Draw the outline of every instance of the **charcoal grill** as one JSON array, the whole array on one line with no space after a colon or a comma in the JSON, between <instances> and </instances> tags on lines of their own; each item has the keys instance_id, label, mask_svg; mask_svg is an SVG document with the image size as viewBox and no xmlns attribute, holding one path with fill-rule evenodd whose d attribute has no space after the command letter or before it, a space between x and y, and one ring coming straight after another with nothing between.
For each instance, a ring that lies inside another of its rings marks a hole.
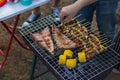
<instances>
[{"instance_id":1,"label":"charcoal grill","mask_svg":"<svg viewBox=\"0 0 120 80\"><path fill-rule=\"evenodd\" d=\"M33 33L38 32L42 30L46 27L48 27L52 24L59 24L61 23L56 21L54 16L52 14L37 20L32 23L28 26L24 27L21 29L19 29L19 31L23 38L27 44L40 59L44 63L49 67L59 80L102 80L112 69L112 68L118 64L119 64L120 56L119 52L120 54L120 43L119 45L120 40L120 36L117 36L117 37L113 43L113 44L108 46L108 50L98 55L96 55L92 58L86 61L88 62L84 63L78 63L76 68L72 69L67 69L65 68L67 67L58 65L58 57L59 51L56 51L54 56L50 55L50 53L42 48L30 38L30 34ZM96 30L92 30L94 31L88 30L92 33L96 32L95 35L97 35L101 41L104 44L102 45L106 45L110 42L105 35L98 35L100 33ZM77 52L77 50L73 51L76 52Z\"/></svg>"}]
</instances>

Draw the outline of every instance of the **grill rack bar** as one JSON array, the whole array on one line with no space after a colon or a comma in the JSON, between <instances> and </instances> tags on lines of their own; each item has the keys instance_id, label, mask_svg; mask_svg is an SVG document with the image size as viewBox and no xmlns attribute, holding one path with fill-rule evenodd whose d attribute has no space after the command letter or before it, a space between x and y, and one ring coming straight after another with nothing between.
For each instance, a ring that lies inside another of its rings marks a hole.
<instances>
[{"instance_id":1,"label":"grill rack bar","mask_svg":"<svg viewBox=\"0 0 120 80\"><path fill-rule=\"evenodd\" d=\"M39 55L46 64L47 62L47 66L51 68L52 70L56 75L57 76L63 80L92 80L93 78L98 76L104 72L111 69L116 65L119 63L119 57L117 52L111 48L111 45L110 48L109 46L107 51L100 54L101 55L96 55L92 58L90 59L85 63L78 63L76 68L71 70L65 68L67 67L63 66L59 66L57 62L58 58L58 55L52 56L45 50L42 48L36 43L31 39L29 35L32 33L38 32L42 30L46 27L48 27L52 24L54 24L52 23L56 24L60 23L55 21L55 17L53 15L49 15L49 16L37 20L28 26L23 28L19 30L20 34L22 35L26 42L31 48L31 49ZM103 35L102 36L98 36L103 40L102 37L103 36L105 36ZM58 52L55 53L57 54L61 52L62 51L58 51ZM75 50L74 53L77 53L77 50Z\"/></svg>"},{"instance_id":2,"label":"grill rack bar","mask_svg":"<svg viewBox=\"0 0 120 80\"><path fill-rule=\"evenodd\" d=\"M117 37L116 35L113 42L115 43L113 47L112 47L115 52L119 53L118 55L120 55L120 31L119 32L117 35Z\"/></svg>"}]
</instances>

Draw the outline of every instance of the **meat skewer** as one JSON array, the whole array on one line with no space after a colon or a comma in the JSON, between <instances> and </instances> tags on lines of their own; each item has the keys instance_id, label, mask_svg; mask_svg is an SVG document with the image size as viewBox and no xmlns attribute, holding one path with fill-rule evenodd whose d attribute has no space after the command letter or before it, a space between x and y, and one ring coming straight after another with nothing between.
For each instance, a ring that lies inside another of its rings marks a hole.
<instances>
[{"instance_id":1,"label":"meat skewer","mask_svg":"<svg viewBox=\"0 0 120 80\"><path fill-rule=\"evenodd\" d=\"M87 29L83 26L80 25L78 21L77 23L72 24L74 25L70 25L67 27L68 26L63 27L63 33L67 36L77 44L78 44L80 50L85 51L86 51L86 48L89 49L86 53L87 54L91 54L92 56L96 53L98 53L102 52L106 50L106 49L107 48L102 45L101 44L100 40L94 35L93 34L89 34Z\"/></svg>"}]
</instances>

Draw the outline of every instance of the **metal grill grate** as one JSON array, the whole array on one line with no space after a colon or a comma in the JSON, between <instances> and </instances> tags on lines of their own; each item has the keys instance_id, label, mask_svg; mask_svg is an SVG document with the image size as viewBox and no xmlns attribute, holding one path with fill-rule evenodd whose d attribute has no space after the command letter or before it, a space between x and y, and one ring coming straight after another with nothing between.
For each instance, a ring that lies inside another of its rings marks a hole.
<instances>
[{"instance_id":1,"label":"metal grill grate","mask_svg":"<svg viewBox=\"0 0 120 80\"><path fill-rule=\"evenodd\" d=\"M120 31L115 38L114 41L115 45L113 47L115 51L119 53L120 56Z\"/></svg>"},{"instance_id":2,"label":"metal grill grate","mask_svg":"<svg viewBox=\"0 0 120 80\"><path fill-rule=\"evenodd\" d=\"M53 15L49 15L49 16L42 18L38 20L37 20L28 26L25 27L21 29L19 29L20 34L21 34L28 45L35 53L39 54L40 58L46 63L47 63L47 66L51 68L49 69L53 69L52 70L56 75L57 76L61 79L64 80L90 80L94 79L94 78L99 76L101 74L106 75L102 73L104 73L109 70L110 70L116 65L119 63L119 58L117 57L119 57L118 53L109 46L108 50L105 52L98 55L96 55L92 58L90 59L85 63L79 63L78 61L77 67L74 69L68 70L70 69L68 69L64 66L62 66L58 65L58 55L60 52L61 51L56 51L54 56L52 56L47 52L49 51L47 51L42 48L36 43L31 39L29 35L32 33L38 32L42 30L46 27L48 27L52 24L56 24L56 25L60 23L58 21L57 23ZM107 37L104 35L101 36L97 30L95 30L91 33L96 32L95 35L96 35L100 38L101 42L105 45L109 43L111 41L108 41ZM76 53L77 53L77 50L73 51ZM76 54L75 56L77 56Z\"/></svg>"}]
</instances>

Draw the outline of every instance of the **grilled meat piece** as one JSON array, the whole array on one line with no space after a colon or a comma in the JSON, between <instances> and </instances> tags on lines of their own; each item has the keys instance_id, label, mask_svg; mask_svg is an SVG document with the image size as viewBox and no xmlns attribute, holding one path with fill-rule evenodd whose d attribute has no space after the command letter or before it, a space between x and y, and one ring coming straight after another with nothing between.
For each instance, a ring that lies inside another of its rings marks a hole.
<instances>
[{"instance_id":1,"label":"grilled meat piece","mask_svg":"<svg viewBox=\"0 0 120 80\"><path fill-rule=\"evenodd\" d=\"M57 47L60 49L67 49L76 48L77 46L77 44L75 43L66 36L60 32L58 28L57 29L55 25L52 26L52 31L53 33L52 34L53 38L56 43Z\"/></svg>"},{"instance_id":2,"label":"grilled meat piece","mask_svg":"<svg viewBox=\"0 0 120 80\"><path fill-rule=\"evenodd\" d=\"M54 52L54 45L52 39L51 40L50 28L46 27L48 28L46 28L40 32L36 33L32 33L31 36L31 38L35 41L42 47L49 51L53 56Z\"/></svg>"}]
</instances>

